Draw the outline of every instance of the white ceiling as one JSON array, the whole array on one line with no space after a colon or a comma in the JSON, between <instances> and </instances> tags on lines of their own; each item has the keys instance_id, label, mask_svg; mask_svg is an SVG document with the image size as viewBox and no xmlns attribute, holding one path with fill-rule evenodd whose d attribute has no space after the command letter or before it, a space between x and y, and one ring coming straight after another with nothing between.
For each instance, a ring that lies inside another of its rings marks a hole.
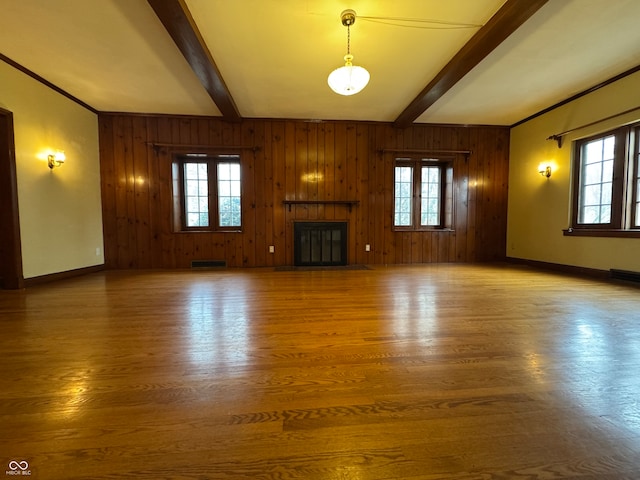
<instances>
[{"instance_id":1,"label":"white ceiling","mask_svg":"<svg viewBox=\"0 0 640 480\"><path fill-rule=\"evenodd\" d=\"M506 0L184 0L243 118L336 119L394 121L465 43L499 10ZM146 0L0 0L3 21L0 31L0 53L100 111L202 115L221 115L219 110ZM551 0L415 121L425 123L510 125L640 64L640 0ZM364 91L350 98L333 94L325 82L329 72L342 64L346 48L346 28L340 23L340 13L347 8L355 9L358 17L350 32L354 63L368 68L372 79ZM475 25L453 29L450 23Z\"/></svg>"}]
</instances>

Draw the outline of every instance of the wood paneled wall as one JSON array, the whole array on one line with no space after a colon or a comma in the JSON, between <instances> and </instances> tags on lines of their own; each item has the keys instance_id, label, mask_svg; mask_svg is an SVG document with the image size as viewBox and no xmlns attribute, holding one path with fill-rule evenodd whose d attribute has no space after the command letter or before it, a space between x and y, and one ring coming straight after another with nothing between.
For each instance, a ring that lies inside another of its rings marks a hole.
<instances>
[{"instance_id":1,"label":"wood paneled wall","mask_svg":"<svg viewBox=\"0 0 640 480\"><path fill-rule=\"evenodd\" d=\"M244 120L239 123L228 123L216 118L101 114L99 118L101 168L106 267L111 269L188 268L193 260L225 260L228 266L241 267L293 265L293 222L297 220L345 220L349 222L349 264L383 264L492 261L505 259L509 137L509 128L417 125L402 130L384 123L330 121L319 123L288 120ZM242 150L243 186L243 231L239 233L177 233L172 231L172 191L171 162L174 151L200 151L196 145L227 146L232 154L238 146L251 147ZM396 232L393 228L393 161L396 154L381 150L471 150L470 156L458 154L454 162L454 229L420 232ZM303 205L283 206L283 200L354 200L360 203L351 209L344 205ZM371 244L371 252L365 252L365 244ZM269 245L275 246L275 253L269 253ZM173 144L159 147L151 144Z\"/></svg>"}]
</instances>

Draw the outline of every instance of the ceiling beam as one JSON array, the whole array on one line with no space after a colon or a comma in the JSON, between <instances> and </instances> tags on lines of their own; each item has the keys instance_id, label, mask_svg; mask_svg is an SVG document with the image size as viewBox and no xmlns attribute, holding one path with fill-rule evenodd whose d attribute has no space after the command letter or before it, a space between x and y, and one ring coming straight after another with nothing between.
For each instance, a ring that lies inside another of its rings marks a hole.
<instances>
[{"instance_id":1,"label":"ceiling beam","mask_svg":"<svg viewBox=\"0 0 640 480\"><path fill-rule=\"evenodd\" d=\"M147 0L150 5L206 90L222 114L225 120L234 121L240 121L241 117L236 105L217 67L211 54L192 17L184 0Z\"/></svg>"},{"instance_id":2,"label":"ceiling beam","mask_svg":"<svg viewBox=\"0 0 640 480\"><path fill-rule=\"evenodd\" d=\"M508 0L498 11L464 46L395 120L395 126L402 128L408 127L412 123L477 65L529 18L539 10L549 0Z\"/></svg>"}]
</instances>

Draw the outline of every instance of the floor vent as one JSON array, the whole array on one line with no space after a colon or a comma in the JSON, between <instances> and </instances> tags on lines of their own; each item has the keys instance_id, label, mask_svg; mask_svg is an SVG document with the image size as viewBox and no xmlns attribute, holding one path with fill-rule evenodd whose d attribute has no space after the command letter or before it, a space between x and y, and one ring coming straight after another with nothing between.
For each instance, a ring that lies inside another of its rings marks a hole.
<instances>
[{"instance_id":1,"label":"floor vent","mask_svg":"<svg viewBox=\"0 0 640 480\"><path fill-rule=\"evenodd\" d=\"M623 270L611 269L611 278L615 279L628 281L640 283L640 272L636 272Z\"/></svg>"},{"instance_id":2,"label":"floor vent","mask_svg":"<svg viewBox=\"0 0 640 480\"><path fill-rule=\"evenodd\" d=\"M213 268L226 267L226 261L222 260L195 260L191 262L191 269L200 269Z\"/></svg>"}]
</instances>

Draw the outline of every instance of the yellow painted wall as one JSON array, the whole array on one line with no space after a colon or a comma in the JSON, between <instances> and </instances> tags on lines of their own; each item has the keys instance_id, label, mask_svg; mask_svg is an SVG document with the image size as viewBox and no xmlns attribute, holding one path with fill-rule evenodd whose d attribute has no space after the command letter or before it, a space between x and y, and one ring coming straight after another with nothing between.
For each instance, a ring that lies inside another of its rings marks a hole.
<instances>
[{"instance_id":1,"label":"yellow painted wall","mask_svg":"<svg viewBox=\"0 0 640 480\"><path fill-rule=\"evenodd\" d=\"M640 73L636 73L511 129L507 248L508 257L604 270L613 268L640 271L640 238L564 237L563 230L569 227L571 197L572 141L635 121L640 120L640 110L590 127L583 128L564 137L563 147L559 149L556 142L545 139L551 135L579 127L640 106ZM539 163L549 161L555 166L551 179L546 179L537 173Z\"/></svg>"},{"instance_id":2,"label":"yellow painted wall","mask_svg":"<svg viewBox=\"0 0 640 480\"><path fill-rule=\"evenodd\" d=\"M104 264L103 247L97 115L89 111L5 63L0 61L0 107L13 112L19 208L24 278L29 278L92 266ZM47 167L46 152L52 149L63 149L68 160L62 167L51 170Z\"/></svg>"}]
</instances>

